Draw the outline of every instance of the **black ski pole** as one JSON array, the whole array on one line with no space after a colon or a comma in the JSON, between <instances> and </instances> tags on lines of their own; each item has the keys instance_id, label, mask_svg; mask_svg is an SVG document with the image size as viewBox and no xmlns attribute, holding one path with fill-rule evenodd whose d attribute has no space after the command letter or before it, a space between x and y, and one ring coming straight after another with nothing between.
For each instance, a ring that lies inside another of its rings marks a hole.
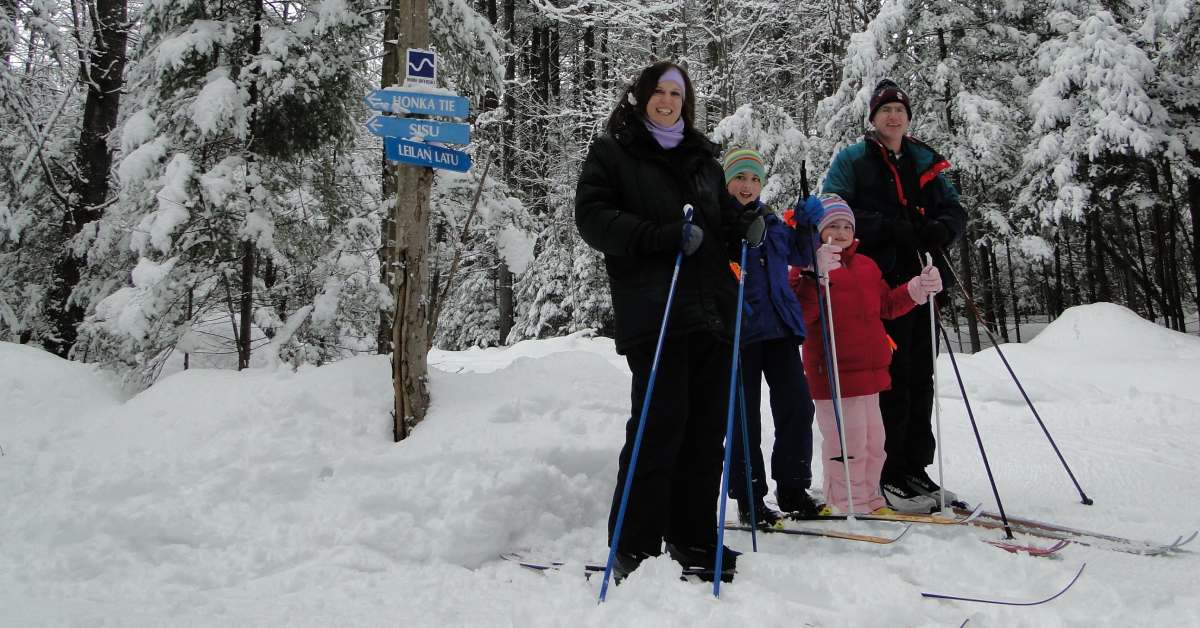
<instances>
[{"instance_id":1,"label":"black ski pole","mask_svg":"<svg viewBox=\"0 0 1200 628\"><path fill-rule=\"evenodd\" d=\"M1076 478L1040 415L1000 347L1000 344L991 330L988 322L982 315L973 299L960 282L948 263L946 267L958 286L970 310L983 326L986 334L1031 411L1081 497L1081 504L1090 505L1094 503L1092 499L1086 495Z\"/></svg>"},{"instance_id":2,"label":"black ski pole","mask_svg":"<svg viewBox=\"0 0 1200 628\"><path fill-rule=\"evenodd\" d=\"M985 468L1001 517L1007 539L1014 539L1013 534L1006 516L994 477L968 397L953 351L949 347L949 338L943 326L938 323L937 327L941 332L946 342L950 359L956 378Z\"/></svg>"},{"instance_id":3,"label":"black ski pole","mask_svg":"<svg viewBox=\"0 0 1200 628\"><path fill-rule=\"evenodd\" d=\"M743 444L744 470L746 477L746 493L750 509L750 515L752 546L754 552L758 552L756 531L757 525L757 499L754 494L752 480L752 469L748 439L748 422L744 392L742 362L739 357L738 364L738 398L740 406L741 420L741 432Z\"/></svg>"}]
</instances>

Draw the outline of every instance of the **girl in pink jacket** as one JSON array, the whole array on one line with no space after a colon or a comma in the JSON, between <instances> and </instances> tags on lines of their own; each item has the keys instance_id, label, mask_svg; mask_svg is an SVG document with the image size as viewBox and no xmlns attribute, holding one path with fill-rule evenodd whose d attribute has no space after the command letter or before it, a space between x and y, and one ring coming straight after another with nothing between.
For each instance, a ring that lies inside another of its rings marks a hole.
<instances>
[{"instance_id":1,"label":"girl in pink jacket","mask_svg":"<svg viewBox=\"0 0 1200 628\"><path fill-rule=\"evenodd\" d=\"M855 218L849 206L838 195L824 195L820 198L823 212L816 229L823 243L816 254L818 275L829 284L841 401L841 419L845 437L854 504L848 504L840 440L838 435L824 345L817 291L823 288L814 277L801 275L798 268L792 268L791 280L802 307L806 326L812 331L805 340L802 353L805 373L815 403L816 417L822 436L824 490L827 507L840 512L873 512L888 506L879 489L880 475L886 455L884 451L884 430L879 405L879 392L890 388L891 344L881 321L903 315L941 289L941 280L936 267L929 266L906 284L890 289L873 259L856 253Z\"/></svg>"}]
</instances>

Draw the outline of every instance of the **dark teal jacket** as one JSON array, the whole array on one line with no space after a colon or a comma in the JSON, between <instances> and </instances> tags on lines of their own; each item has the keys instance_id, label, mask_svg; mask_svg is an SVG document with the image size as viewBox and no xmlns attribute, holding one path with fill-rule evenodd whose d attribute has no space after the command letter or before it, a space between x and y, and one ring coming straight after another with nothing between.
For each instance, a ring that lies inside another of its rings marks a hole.
<instances>
[{"instance_id":1,"label":"dark teal jacket","mask_svg":"<svg viewBox=\"0 0 1200 628\"><path fill-rule=\"evenodd\" d=\"M880 268L889 284L895 286L920 272L919 257L925 252L895 239L896 221L910 221L916 233L930 221L939 221L951 232L951 242L959 240L966 228L967 215L960 202L958 192L941 172L950 167L949 162L929 146L911 137L903 138L899 160L869 132L862 141L840 151L833 160L822 186L822 192L837 194L847 201L855 214L857 238L860 242L859 252L872 258ZM948 272L943 251L930 251L946 285L952 284L952 274Z\"/></svg>"}]
</instances>

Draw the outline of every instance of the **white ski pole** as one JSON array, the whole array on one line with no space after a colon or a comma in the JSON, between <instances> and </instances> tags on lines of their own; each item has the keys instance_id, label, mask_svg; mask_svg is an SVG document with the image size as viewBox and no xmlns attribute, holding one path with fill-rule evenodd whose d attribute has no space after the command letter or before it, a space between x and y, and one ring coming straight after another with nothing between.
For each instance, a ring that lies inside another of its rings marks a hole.
<instances>
[{"instance_id":1,"label":"white ski pole","mask_svg":"<svg viewBox=\"0 0 1200 628\"><path fill-rule=\"evenodd\" d=\"M937 372L938 343L936 306L933 294L929 294L928 299L930 318L933 398L935 423L937 457L938 465L938 485L942 488L938 491L940 511L946 511L944 481L944 470L942 452L943 446L940 417L940 401L938 397ZM925 262L927 267L933 264L931 254L925 253Z\"/></svg>"},{"instance_id":2,"label":"white ski pole","mask_svg":"<svg viewBox=\"0 0 1200 628\"><path fill-rule=\"evenodd\" d=\"M824 281L826 316L831 364L831 374L834 386L832 403L833 402L835 412L835 417L840 424L839 435L846 485L848 514L853 514L855 509L852 497L851 477L849 467L851 457L846 444L845 432L846 428L841 403L840 379L838 371L838 365L831 299L829 273L827 272L821 277ZM832 244L832 238L829 238L828 244Z\"/></svg>"}]
</instances>

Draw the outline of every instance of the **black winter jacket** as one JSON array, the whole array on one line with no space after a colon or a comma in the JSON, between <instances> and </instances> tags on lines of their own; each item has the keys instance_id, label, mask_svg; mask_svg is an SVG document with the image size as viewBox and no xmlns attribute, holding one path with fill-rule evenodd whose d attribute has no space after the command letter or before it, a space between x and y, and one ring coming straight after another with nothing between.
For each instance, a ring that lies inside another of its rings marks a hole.
<instances>
[{"instance_id":1,"label":"black winter jacket","mask_svg":"<svg viewBox=\"0 0 1200 628\"><path fill-rule=\"evenodd\" d=\"M958 192L942 173L951 164L929 146L911 137L903 138L900 158L896 160L871 132L862 141L840 151L834 159L823 183L822 192L838 194L851 206L856 218L856 238L861 242L859 252L872 258L878 265L889 285L896 286L921 272L917 249L896 240L896 221L910 221L917 232L930 221L938 221L949 231L952 242L960 238L966 229L967 215L959 200ZM947 288L954 284L942 251L931 251Z\"/></svg>"},{"instance_id":2,"label":"black winter jacket","mask_svg":"<svg viewBox=\"0 0 1200 628\"><path fill-rule=\"evenodd\" d=\"M706 329L728 342L732 337L737 285L728 262L741 250L737 232L738 204L725 190L723 171L716 160L717 146L695 131L689 132L677 147L664 151L645 128L639 117L612 134L594 137L582 169L576 191L575 222L584 241L604 254L614 311L616 352L623 354L640 343L656 342L682 237L683 205L690 203L694 208L694 221L705 233L699 250L683 259L668 327L669 337Z\"/></svg>"}]
</instances>

